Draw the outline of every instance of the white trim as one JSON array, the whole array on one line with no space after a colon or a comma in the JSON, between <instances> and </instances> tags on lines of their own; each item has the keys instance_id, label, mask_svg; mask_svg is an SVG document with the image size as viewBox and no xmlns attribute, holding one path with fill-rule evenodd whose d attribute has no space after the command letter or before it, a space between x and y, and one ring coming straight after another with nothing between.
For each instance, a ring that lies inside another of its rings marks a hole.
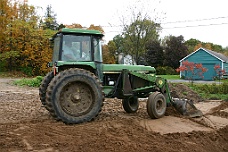
<instances>
[{"instance_id":1,"label":"white trim","mask_svg":"<svg viewBox=\"0 0 228 152\"><path fill-rule=\"evenodd\" d=\"M181 62L193 54L197 52L201 49L208 53L209 54L213 56L223 62L226 62L224 61L220 58L216 56L213 54L212 54L203 48L201 46L199 49L193 52L185 57L178 62Z\"/></svg>"},{"instance_id":2,"label":"white trim","mask_svg":"<svg viewBox=\"0 0 228 152\"><path fill-rule=\"evenodd\" d=\"M181 78L182 71L180 71L179 77ZM182 66L182 62L181 61L180 66Z\"/></svg>"}]
</instances>

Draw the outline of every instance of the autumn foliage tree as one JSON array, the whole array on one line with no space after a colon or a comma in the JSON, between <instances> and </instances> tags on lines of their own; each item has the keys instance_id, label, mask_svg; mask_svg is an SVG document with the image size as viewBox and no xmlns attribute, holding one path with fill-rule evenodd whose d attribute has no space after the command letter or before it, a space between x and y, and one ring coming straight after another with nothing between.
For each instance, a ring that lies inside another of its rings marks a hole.
<instances>
[{"instance_id":1,"label":"autumn foliage tree","mask_svg":"<svg viewBox=\"0 0 228 152\"><path fill-rule=\"evenodd\" d=\"M36 14L36 10L34 6L28 5L27 1L15 0L1 0L0 7L0 22L1 20L0 29L0 70L3 71L13 71L11 70L21 71L28 75L34 76L46 74L50 70L47 66L47 63L51 61L52 55L52 48L50 48L49 38L53 36L57 31L55 30L59 28L56 20L56 16L55 16L51 6L48 6L45 18L43 24L41 17ZM103 27L92 25L87 29L92 29L99 30L104 33ZM81 24L74 24L70 27L75 28L82 28ZM60 26L65 28L65 25Z\"/></svg>"},{"instance_id":2,"label":"autumn foliage tree","mask_svg":"<svg viewBox=\"0 0 228 152\"><path fill-rule=\"evenodd\" d=\"M187 61L183 61L181 66L175 70L178 72L186 72L185 79L187 79L193 82L195 76L201 77L202 79L204 78L203 74L207 71L207 68L203 67L204 66L200 63L198 63L190 62L186 60Z\"/></svg>"},{"instance_id":3,"label":"autumn foliage tree","mask_svg":"<svg viewBox=\"0 0 228 152\"><path fill-rule=\"evenodd\" d=\"M220 67L220 65L216 65L215 64L214 69L217 75L215 79L218 78L220 81L221 77L222 76L227 72L225 70Z\"/></svg>"},{"instance_id":4,"label":"autumn foliage tree","mask_svg":"<svg viewBox=\"0 0 228 152\"><path fill-rule=\"evenodd\" d=\"M108 64L114 64L116 61L115 56L113 56L110 52L110 45L104 45L103 44L102 49L103 53L102 51L103 57L103 63Z\"/></svg>"},{"instance_id":5,"label":"autumn foliage tree","mask_svg":"<svg viewBox=\"0 0 228 152\"><path fill-rule=\"evenodd\" d=\"M102 27L100 26L96 26L93 24L92 23L88 29L91 30L97 30L103 33L104 33L104 31Z\"/></svg>"},{"instance_id":6,"label":"autumn foliage tree","mask_svg":"<svg viewBox=\"0 0 228 152\"><path fill-rule=\"evenodd\" d=\"M54 34L52 30L44 30L39 28L38 25L39 16L36 15L36 11L34 6L29 6L26 1L21 3L20 1L2 0L0 11L1 15L0 19L2 22L0 29L1 34L0 39L0 63L1 71L14 70L18 70L22 71L27 74L32 75L37 75L48 72L47 65L46 67L47 62L51 60L51 56L52 52L50 51L48 38L49 38Z\"/></svg>"},{"instance_id":7,"label":"autumn foliage tree","mask_svg":"<svg viewBox=\"0 0 228 152\"><path fill-rule=\"evenodd\" d=\"M83 28L81 24L75 23L74 23L70 25L65 25L66 28Z\"/></svg>"}]
</instances>

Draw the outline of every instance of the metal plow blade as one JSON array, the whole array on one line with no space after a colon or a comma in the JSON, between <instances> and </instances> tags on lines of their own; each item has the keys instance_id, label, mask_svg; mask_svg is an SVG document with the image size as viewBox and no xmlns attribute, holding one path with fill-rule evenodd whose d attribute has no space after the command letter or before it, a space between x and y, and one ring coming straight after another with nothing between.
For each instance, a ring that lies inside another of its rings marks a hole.
<instances>
[{"instance_id":1,"label":"metal plow blade","mask_svg":"<svg viewBox=\"0 0 228 152\"><path fill-rule=\"evenodd\" d=\"M177 98L173 99L173 105L175 109L183 115L185 116L192 117L192 118L195 117L201 117L203 114L200 110L195 107L192 101L185 99L180 99Z\"/></svg>"}]
</instances>

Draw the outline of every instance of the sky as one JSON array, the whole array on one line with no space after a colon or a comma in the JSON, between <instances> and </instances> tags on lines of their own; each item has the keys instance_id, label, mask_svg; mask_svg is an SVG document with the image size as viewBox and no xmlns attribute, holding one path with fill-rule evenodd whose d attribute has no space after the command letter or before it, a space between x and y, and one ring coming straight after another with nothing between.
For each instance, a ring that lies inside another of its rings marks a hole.
<instances>
[{"instance_id":1,"label":"sky","mask_svg":"<svg viewBox=\"0 0 228 152\"><path fill-rule=\"evenodd\" d=\"M228 46L228 21L227 0L63 0L28 0L28 4L36 6L39 14L44 15L48 5L52 5L52 10L56 14L57 22L61 24L67 24L78 23L85 27L89 27L91 24L103 26L105 34L104 38L107 43L111 39L116 35L120 34L122 30L121 25L129 23L132 16L132 12L141 12L148 15L153 20L161 24L162 28L163 28L160 34L161 38L171 35L176 36L182 35L186 41L191 38L197 39L203 42L209 42L226 47Z\"/></svg>"}]
</instances>

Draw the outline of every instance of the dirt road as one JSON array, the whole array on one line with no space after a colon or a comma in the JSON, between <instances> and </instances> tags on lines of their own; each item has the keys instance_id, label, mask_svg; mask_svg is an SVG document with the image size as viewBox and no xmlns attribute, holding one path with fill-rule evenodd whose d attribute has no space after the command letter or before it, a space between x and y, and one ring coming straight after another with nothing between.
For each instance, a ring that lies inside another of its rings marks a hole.
<instances>
[{"instance_id":1,"label":"dirt road","mask_svg":"<svg viewBox=\"0 0 228 152\"><path fill-rule=\"evenodd\" d=\"M0 151L7 152L22 152L26 151L41 152L55 152L78 151L83 151L87 152L94 151L115 151L122 152L136 151L145 152L149 151L158 152L162 151L171 152L181 151L190 152L194 151L207 152L228 152L228 102L218 101L206 101L197 103L196 106L204 112L204 117L191 119L181 116L171 107L167 108L166 116L162 118L154 120L150 119L146 111L146 100L140 101L140 107L137 113L133 114L128 114L124 112L119 99L106 99L102 111L94 121L77 125L65 125L64 123L55 121L41 104L39 100L38 92L38 88L20 87L12 85L10 79L0 79ZM189 94L193 99L197 100L196 95L188 89ZM185 86L178 86L174 93L178 94L178 89L187 89Z\"/></svg>"}]
</instances>

